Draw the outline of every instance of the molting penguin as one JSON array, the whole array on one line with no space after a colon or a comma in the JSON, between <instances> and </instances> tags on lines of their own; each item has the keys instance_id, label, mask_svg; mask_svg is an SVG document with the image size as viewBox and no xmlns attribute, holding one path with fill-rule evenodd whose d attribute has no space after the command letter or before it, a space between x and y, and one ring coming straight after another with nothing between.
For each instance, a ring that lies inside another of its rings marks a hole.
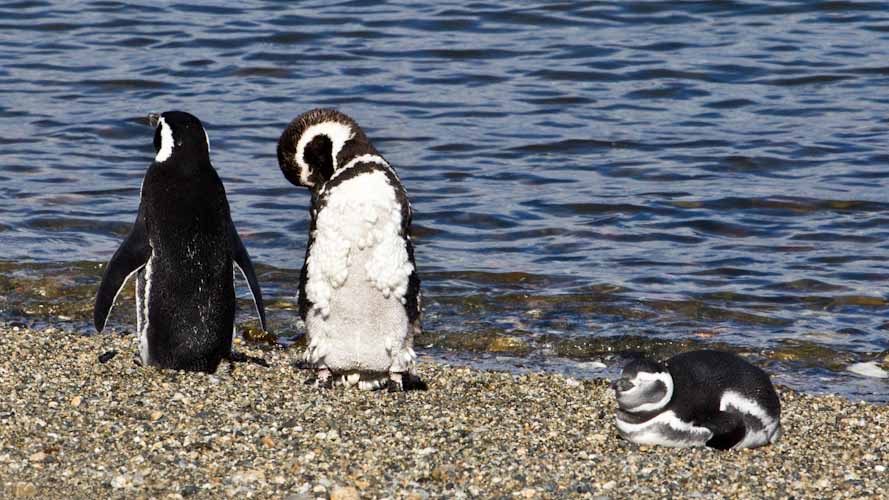
<instances>
[{"instance_id":1,"label":"molting penguin","mask_svg":"<svg viewBox=\"0 0 889 500\"><path fill-rule=\"evenodd\" d=\"M425 384L412 373L416 356L412 348L413 336L421 332L421 297L411 238L411 208L405 191L394 170L373 146L354 120L335 110L319 109L307 112L293 120L282 133L277 147L278 163L285 177L294 185L308 187L311 192L311 223L308 246L299 284L299 312L306 324L308 341L305 361L316 370L317 379L308 380L329 387L334 382L366 389L386 387L391 391L425 388Z\"/></svg>"},{"instance_id":2,"label":"molting penguin","mask_svg":"<svg viewBox=\"0 0 889 500\"><path fill-rule=\"evenodd\" d=\"M235 298L233 279L233 260L247 279L263 328L266 326L263 301L250 258L232 222L223 185L209 159L209 140L200 121L188 113L173 111L149 116L149 123L155 127L154 143L156 155L143 180L137 217L129 234L108 263L97 294L94 312L95 328L101 333L116 298L128 278L136 274L137 325L141 363L162 368L213 372L223 358L232 359L231 346L234 326Z\"/></svg>"},{"instance_id":3,"label":"molting penguin","mask_svg":"<svg viewBox=\"0 0 889 500\"><path fill-rule=\"evenodd\" d=\"M630 441L640 444L652 444L676 447L708 446L719 449L753 448L775 442L780 435L780 403L768 376L765 372L734 354L711 350L703 350L676 355L663 365L644 359L631 362L624 368L620 379L613 384L619 408L616 420L620 435Z\"/></svg>"}]
</instances>

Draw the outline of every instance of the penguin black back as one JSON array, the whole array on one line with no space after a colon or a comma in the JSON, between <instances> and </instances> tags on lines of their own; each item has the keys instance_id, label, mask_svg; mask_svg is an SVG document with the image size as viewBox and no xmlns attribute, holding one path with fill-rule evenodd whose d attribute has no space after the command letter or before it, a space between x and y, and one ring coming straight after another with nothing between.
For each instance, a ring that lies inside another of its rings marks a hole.
<instances>
[{"instance_id":1,"label":"penguin black back","mask_svg":"<svg viewBox=\"0 0 889 500\"><path fill-rule=\"evenodd\" d=\"M233 261L247 277L264 329L265 321L261 294L249 257L232 223L224 187L209 158L209 140L199 119L187 113L174 111L149 116L149 122L156 127L154 141L156 155L143 180L140 204L136 221L130 234L109 263L97 294L95 313L96 329L102 330L116 295L128 277L136 273L137 326L142 364L175 369L214 371L222 359L230 356L235 307L233 279Z\"/></svg>"},{"instance_id":2,"label":"penguin black back","mask_svg":"<svg viewBox=\"0 0 889 500\"><path fill-rule=\"evenodd\" d=\"M680 418L691 419L702 408L719 408L721 399L727 388L762 405L769 414L778 414L780 410L780 402L767 374L740 357L732 353L714 350L701 350L678 354L665 363L674 381L674 398L671 408ZM675 395L685 395L681 399ZM700 381L707 381L703 386Z\"/></svg>"}]
</instances>

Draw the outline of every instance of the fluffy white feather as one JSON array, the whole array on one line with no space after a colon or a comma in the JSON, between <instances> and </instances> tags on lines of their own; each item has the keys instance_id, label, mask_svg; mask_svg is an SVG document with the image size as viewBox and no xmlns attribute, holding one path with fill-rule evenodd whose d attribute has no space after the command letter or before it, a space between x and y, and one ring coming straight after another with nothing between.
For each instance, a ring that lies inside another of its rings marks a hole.
<instances>
[{"instance_id":1,"label":"fluffy white feather","mask_svg":"<svg viewBox=\"0 0 889 500\"><path fill-rule=\"evenodd\" d=\"M306 319L309 341L306 360L315 365L322 364L336 371L350 370L371 372L406 371L412 366L416 357L408 341L409 324L403 304L413 267L408 257L405 240L400 234L402 218L395 191L384 172L378 171L360 175L334 186L326 196L326 205L317 215L313 244L308 259L306 293L313 306Z\"/></svg>"}]
</instances>

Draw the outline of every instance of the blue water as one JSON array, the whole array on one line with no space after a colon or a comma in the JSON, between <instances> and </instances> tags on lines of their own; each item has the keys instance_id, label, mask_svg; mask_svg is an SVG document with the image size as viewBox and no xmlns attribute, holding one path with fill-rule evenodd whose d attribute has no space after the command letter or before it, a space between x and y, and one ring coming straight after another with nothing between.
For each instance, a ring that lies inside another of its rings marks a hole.
<instances>
[{"instance_id":1,"label":"blue water","mask_svg":"<svg viewBox=\"0 0 889 500\"><path fill-rule=\"evenodd\" d=\"M293 303L308 230L308 192L288 184L276 166L275 141L289 120L312 107L335 107L354 117L398 171L413 200L418 266L427 298L424 351L432 357L570 370L574 363L603 359L612 374L629 342L644 351L714 345L748 353L782 382L805 390L838 392L857 399L889 401L889 381L850 375L844 368L853 362L889 361L889 298L887 292L889 233L889 10L880 2L298 2L244 1L197 7L168 2L21 2L0 5L0 258L38 274L45 264L107 262L135 217L141 178L153 155L152 132L143 125L146 113L182 108L202 118L209 133L214 164L225 182L235 221L260 272L268 300ZM272 328L285 337L301 329L291 309L272 306ZM505 352L489 339L518 338L522 347ZM15 292L1 296L9 310L18 311ZM99 271L72 280L95 286ZM133 318L119 313L114 319L123 329ZM85 312L71 326L88 330Z\"/></svg>"}]
</instances>

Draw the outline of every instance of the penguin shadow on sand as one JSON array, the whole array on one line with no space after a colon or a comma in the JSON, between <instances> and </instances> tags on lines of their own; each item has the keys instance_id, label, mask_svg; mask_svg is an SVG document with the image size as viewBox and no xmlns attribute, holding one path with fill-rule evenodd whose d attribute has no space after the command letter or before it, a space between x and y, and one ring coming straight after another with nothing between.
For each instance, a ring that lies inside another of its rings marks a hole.
<instances>
[{"instance_id":1,"label":"penguin shadow on sand","mask_svg":"<svg viewBox=\"0 0 889 500\"><path fill-rule=\"evenodd\" d=\"M357 123L347 115L331 109L316 109L298 116L282 131L277 148L278 164L285 178L294 185L308 188L311 194L308 242L297 291L299 313L306 325L307 350L299 365L314 372L306 383L327 388L337 385L354 386L364 390L385 389L392 391L424 390L428 387L415 373L416 354L413 349L413 338L421 332L422 298L411 236L412 211L406 191L393 168L375 148Z\"/></svg>"},{"instance_id":2,"label":"penguin shadow on sand","mask_svg":"<svg viewBox=\"0 0 889 500\"><path fill-rule=\"evenodd\" d=\"M265 313L261 291L248 253L233 224L223 184L211 163L209 138L199 119L185 112L170 111L149 116L149 123L154 129L154 146L156 154L143 179L136 219L128 235L106 266L95 300L94 323L98 333L103 330L111 309L126 282L135 275L136 283L136 316L138 344L137 364L175 370L214 372L222 360L255 362L267 366L264 360L233 352L232 345L236 304L233 269L237 266L246 279L252 294L262 329L266 330ZM98 356L101 363L107 363L117 352L111 351Z\"/></svg>"},{"instance_id":3,"label":"penguin shadow on sand","mask_svg":"<svg viewBox=\"0 0 889 500\"><path fill-rule=\"evenodd\" d=\"M628 441L642 445L657 445L671 447L707 447L721 450L754 448L774 443L781 436L780 413L780 401L768 376L764 371L732 353L713 350L699 350L676 355L662 364L643 358L631 361L624 367L621 376L611 384L617 401L616 424L619 435Z\"/></svg>"}]
</instances>

